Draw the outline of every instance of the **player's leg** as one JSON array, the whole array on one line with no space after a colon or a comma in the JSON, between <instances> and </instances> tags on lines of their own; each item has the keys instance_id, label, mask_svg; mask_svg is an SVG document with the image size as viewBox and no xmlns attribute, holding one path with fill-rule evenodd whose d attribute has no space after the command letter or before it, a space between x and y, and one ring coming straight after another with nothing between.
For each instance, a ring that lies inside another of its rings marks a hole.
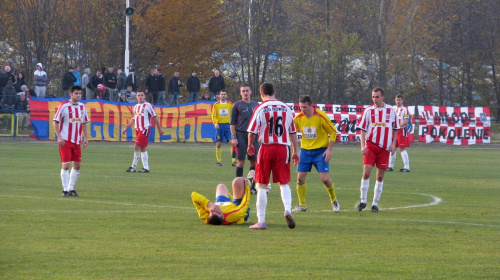
<instances>
[{"instance_id":1,"label":"player's leg","mask_svg":"<svg viewBox=\"0 0 500 280\"><path fill-rule=\"evenodd\" d=\"M258 155L259 159L257 160L255 172L255 180L257 183L256 208L257 216L258 220L256 224L249 227L252 229L266 229L265 218L266 214L267 200L267 193L266 189L268 184L271 171L270 164L268 160L268 149L264 148Z\"/></svg>"},{"instance_id":2,"label":"player's leg","mask_svg":"<svg viewBox=\"0 0 500 280\"><path fill-rule=\"evenodd\" d=\"M383 182L384 178L385 170L382 166L388 166L386 165L389 160L389 152L385 150L381 150L379 154L378 155L376 162L377 170L376 177L376 181L374 189L374 195L371 210L372 208L372 212L378 212L378 203L380 199L383 189Z\"/></svg>"},{"instance_id":3,"label":"player's leg","mask_svg":"<svg viewBox=\"0 0 500 280\"><path fill-rule=\"evenodd\" d=\"M400 150L401 156L403 160L404 166L403 170L399 170L405 172L407 170L409 171L410 169L409 158L408 154L406 150L406 147L400 147Z\"/></svg>"},{"instance_id":4,"label":"player's leg","mask_svg":"<svg viewBox=\"0 0 500 280\"><path fill-rule=\"evenodd\" d=\"M76 144L73 146L72 153L72 157L73 167L69 175L68 187L69 195L72 196L78 197L79 196L74 189L74 187L78 178L80 173L81 161L81 146Z\"/></svg>"},{"instance_id":5,"label":"player's leg","mask_svg":"<svg viewBox=\"0 0 500 280\"><path fill-rule=\"evenodd\" d=\"M330 177L328 172L322 172L318 174L321 176L320 177L329 196L332 207L335 212L339 212L340 210L340 206L339 204L336 196L334 184Z\"/></svg>"},{"instance_id":6,"label":"player's leg","mask_svg":"<svg viewBox=\"0 0 500 280\"><path fill-rule=\"evenodd\" d=\"M306 197L307 190L306 181L306 177L308 173L308 171L303 171L301 170L305 170L300 167L300 162L299 164L297 176L297 183L296 188L299 204L299 205L294 208L292 212L304 212L307 210ZM299 172L299 168L301 168L300 170Z\"/></svg>"},{"instance_id":7,"label":"player's leg","mask_svg":"<svg viewBox=\"0 0 500 280\"><path fill-rule=\"evenodd\" d=\"M284 217L287 223L287 226L292 229L295 228L295 223L291 214L292 200L291 191L289 186L290 178L290 157L291 159L290 147L282 145L274 145L274 161L272 167L273 181L279 182L280 186L280 191L282 200L284 207Z\"/></svg>"},{"instance_id":8,"label":"player's leg","mask_svg":"<svg viewBox=\"0 0 500 280\"><path fill-rule=\"evenodd\" d=\"M238 177L233 180L232 184L233 198L236 199L242 199L245 193L245 186L248 186L248 180L242 177Z\"/></svg>"},{"instance_id":9,"label":"player's leg","mask_svg":"<svg viewBox=\"0 0 500 280\"><path fill-rule=\"evenodd\" d=\"M61 180L63 189L62 196L66 197L69 196L69 189L68 189L70 173L69 169L71 162L71 151L69 147L69 142L65 141L65 145L63 147L59 146L60 157L62 165L60 173Z\"/></svg>"},{"instance_id":10,"label":"player's leg","mask_svg":"<svg viewBox=\"0 0 500 280\"><path fill-rule=\"evenodd\" d=\"M223 196L229 197L229 194L227 188L224 184L218 184L216 188L216 198L222 195Z\"/></svg>"},{"instance_id":11,"label":"player's leg","mask_svg":"<svg viewBox=\"0 0 500 280\"><path fill-rule=\"evenodd\" d=\"M216 144L216 165L218 166L222 166L221 161L221 154L222 156L221 147L221 143L222 143L221 141L217 141Z\"/></svg>"}]
</instances>

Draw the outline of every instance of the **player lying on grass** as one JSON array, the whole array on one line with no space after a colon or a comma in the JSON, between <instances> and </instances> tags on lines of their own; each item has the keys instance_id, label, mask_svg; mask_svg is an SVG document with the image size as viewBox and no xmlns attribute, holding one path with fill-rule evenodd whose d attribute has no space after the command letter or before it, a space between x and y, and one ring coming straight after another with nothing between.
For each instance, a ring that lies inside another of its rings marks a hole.
<instances>
[{"instance_id":1,"label":"player lying on grass","mask_svg":"<svg viewBox=\"0 0 500 280\"><path fill-rule=\"evenodd\" d=\"M233 180L232 185L233 194L231 195L228 191L227 187L223 184L218 184L216 190L216 199L214 203L202 195L194 191L191 196L194 206L195 206L199 216L205 223L213 225L219 225L242 224L248 219L250 210L249 205L250 195L249 182L246 178L238 177Z\"/></svg>"}]
</instances>

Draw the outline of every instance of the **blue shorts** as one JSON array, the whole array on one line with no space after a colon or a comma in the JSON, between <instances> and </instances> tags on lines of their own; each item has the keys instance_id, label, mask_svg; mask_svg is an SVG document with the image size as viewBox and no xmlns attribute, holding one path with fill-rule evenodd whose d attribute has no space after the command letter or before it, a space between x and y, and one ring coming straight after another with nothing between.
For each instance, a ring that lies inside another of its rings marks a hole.
<instances>
[{"instance_id":1,"label":"blue shorts","mask_svg":"<svg viewBox=\"0 0 500 280\"><path fill-rule=\"evenodd\" d=\"M225 124L227 123L224 124L219 124L219 129L216 130L216 141L227 142L231 139L230 123Z\"/></svg>"},{"instance_id":2,"label":"blue shorts","mask_svg":"<svg viewBox=\"0 0 500 280\"><path fill-rule=\"evenodd\" d=\"M230 198L226 196L222 195L220 195L216 197L216 203L231 202ZM232 203L233 203L238 206L241 204L242 199L241 198L239 199L233 199ZM250 213L250 207L248 207L246 212L247 214L245 217L244 221L247 221Z\"/></svg>"},{"instance_id":3,"label":"blue shorts","mask_svg":"<svg viewBox=\"0 0 500 280\"><path fill-rule=\"evenodd\" d=\"M323 155L327 148L323 148L317 149L312 150L300 149L300 160L297 168L297 172L310 172L312 169L313 164L319 173L329 173L329 162L325 162L325 158Z\"/></svg>"}]
</instances>

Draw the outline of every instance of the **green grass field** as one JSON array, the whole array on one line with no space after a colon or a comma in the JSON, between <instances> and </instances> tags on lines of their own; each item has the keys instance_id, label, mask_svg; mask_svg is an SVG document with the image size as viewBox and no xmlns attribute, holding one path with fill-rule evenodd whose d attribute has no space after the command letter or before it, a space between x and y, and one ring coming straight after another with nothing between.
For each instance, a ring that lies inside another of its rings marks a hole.
<instances>
[{"instance_id":1,"label":"green grass field","mask_svg":"<svg viewBox=\"0 0 500 280\"><path fill-rule=\"evenodd\" d=\"M331 171L341 208L340 213L333 213L326 193L315 170L308 177L308 212L294 214L297 226L293 231L286 227L278 185L274 184L268 200L267 231L250 230L247 226L256 221L255 200L251 201L252 214L247 224L231 226L207 226L199 219L190 199L193 189L213 199L216 184L221 182L230 185L236 170L230 165L229 148L225 147L222 167L215 167L215 149L213 144L151 144L149 148L151 174L129 174L124 171L131 163L133 147L130 143L91 143L83 152L83 166L76 188L81 198L61 198L59 155L56 142L18 141L0 140L0 154L3 163L0 172L0 279L305 279L498 279L500 275L500 150L498 145L484 145L461 147L438 144L417 144L410 148L411 173L387 172L378 214L369 211L357 212L353 209L358 201L362 162L358 145L337 145L334 149ZM292 179L293 206L297 204L294 179ZM370 204L373 193L374 177L372 173L369 196ZM398 154L396 169L402 168L402 161Z\"/></svg>"}]
</instances>

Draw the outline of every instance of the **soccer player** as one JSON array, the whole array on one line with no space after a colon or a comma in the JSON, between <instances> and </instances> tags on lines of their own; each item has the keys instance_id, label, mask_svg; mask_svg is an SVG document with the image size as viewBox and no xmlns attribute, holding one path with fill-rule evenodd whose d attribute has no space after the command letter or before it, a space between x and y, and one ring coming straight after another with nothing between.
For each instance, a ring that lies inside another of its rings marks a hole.
<instances>
[{"instance_id":1,"label":"soccer player","mask_svg":"<svg viewBox=\"0 0 500 280\"><path fill-rule=\"evenodd\" d=\"M363 155L363 171L360 190L361 194L361 200L356 207L356 211L361 211L366 207L369 184L369 180L372 168L377 165L376 181L374 191L373 203L371 208L372 212L378 212L378 204L383 188L383 180L385 171L388 167L389 153L395 151L395 139L399 126L396 118L396 114L392 106L385 104L384 99L385 92L382 88L376 87L372 92L372 101L375 103L365 109L356 127L361 133L361 152Z\"/></svg>"},{"instance_id":2,"label":"soccer player","mask_svg":"<svg viewBox=\"0 0 500 280\"><path fill-rule=\"evenodd\" d=\"M163 135L164 133L156 113L150 103L145 101L147 97L143 91L140 91L136 93L137 104L133 108L134 115L132 119L122 131L122 134L125 135L127 130L133 125L135 124L136 138L134 149L134 154L132 166L127 169L126 172L132 172L149 173L148 153L147 153L146 149L148 145L148 140L152 125L153 119L160 135ZM140 156L143 166L143 170L136 171L136 167Z\"/></svg>"},{"instance_id":3,"label":"soccer player","mask_svg":"<svg viewBox=\"0 0 500 280\"><path fill-rule=\"evenodd\" d=\"M61 174L61 179L63 188L62 197L72 196L77 197L79 196L74 189L75 184L79 176L81 164L81 142L83 142L83 148L88 147L87 124L89 121L86 108L84 104L80 102L82 95L82 87L74 85L69 88L70 99L68 103L63 104L59 106L53 119L53 125L57 138L62 165ZM68 170L72 161L72 167L71 172Z\"/></svg>"},{"instance_id":4,"label":"soccer player","mask_svg":"<svg viewBox=\"0 0 500 280\"><path fill-rule=\"evenodd\" d=\"M191 193L191 198L200 218L206 223L212 225L220 225L243 224L248 218L250 209L249 208L250 193L249 188L249 181L242 177L238 177L233 180L232 185L233 194L231 195L224 184L218 184L216 191L216 199L214 203L202 195L196 192Z\"/></svg>"},{"instance_id":5,"label":"soccer player","mask_svg":"<svg viewBox=\"0 0 500 280\"><path fill-rule=\"evenodd\" d=\"M300 96L299 103L301 113L297 114L294 120L297 131L302 133L300 156L300 160L297 169L297 185L296 187L299 203L292 211L295 212L304 212L307 210L306 199L306 177L313 165L318 172L329 196L332 207L335 212L340 212L340 207L336 197L333 181L329 178L329 165L332 149L336 140L337 130L325 113L318 109L313 108L312 103L312 98L308 95Z\"/></svg>"},{"instance_id":6,"label":"soccer player","mask_svg":"<svg viewBox=\"0 0 500 280\"><path fill-rule=\"evenodd\" d=\"M295 166L299 160L297 138L295 125L293 119L293 112L286 104L276 99L274 87L271 83L263 83L260 87L260 94L263 102L255 108L247 130L249 132L247 153L251 156L255 154L254 140L256 136L261 144L257 159L255 170L255 181L258 187L256 205L258 222L249 227L252 229L266 229L265 217L267 204L267 186L270 180L271 172L273 176L273 182L280 184L281 197L284 205L284 216L289 228L295 228L295 222L291 214L292 197L290 188L288 184L290 181L290 155ZM293 152L290 154L290 144L293 148Z\"/></svg>"},{"instance_id":7,"label":"soccer player","mask_svg":"<svg viewBox=\"0 0 500 280\"><path fill-rule=\"evenodd\" d=\"M407 108L403 104L404 100L402 94L397 94L395 100L395 104L394 109L396 113L397 119L400 129L397 134L396 143L396 148L399 148L402 159L404 164L404 168L400 169L400 172L410 172L409 159L408 154L406 150L407 147L410 147L410 144L408 135L409 131L406 128L410 120L410 114ZM393 171L394 164L396 159L396 150L390 156L390 162L387 171Z\"/></svg>"},{"instance_id":8,"label":"soccer player","mask_svg":"<svg viewBox=\"0 0 500 280\"><path fill-rule=\"evenodd\" d=\"M227 100L227 93L224 91L220 91L220 100L216 102L213 106L212 111L212 119L214 126L216 130L216 161L217 159L216 166L222 166L221 159L222 155L221 146L222 141L227 142L231 139L230 122L230 114L233 104ZM233 158L233 162L237 161Z\"/></svg>"},{"instance_id":9,"label":"soccer player","mask_svg":"<svg viewBox=\"0 0 500 280\"><path fill-rule=\"evenodd\" d=\"M257 192L254 186L253 181L255 173L255 165L256 155L247 155L248 139L248 134L247 129L255 107L258 106L258 102L250 100L252 92L248 85L245 84L240 86L240 94L242 99L234 103L231 112L231 120L230 124L231 136L231 144L237 150L236 173L236 177L243 177L243 170L245 162L245 155L250 162L250 170L247 177L252 182L250 190L253 195ZM259 144L256 138L253 145L256 149L256 153L258 153Z\"/></svg>"}]
</instances>

